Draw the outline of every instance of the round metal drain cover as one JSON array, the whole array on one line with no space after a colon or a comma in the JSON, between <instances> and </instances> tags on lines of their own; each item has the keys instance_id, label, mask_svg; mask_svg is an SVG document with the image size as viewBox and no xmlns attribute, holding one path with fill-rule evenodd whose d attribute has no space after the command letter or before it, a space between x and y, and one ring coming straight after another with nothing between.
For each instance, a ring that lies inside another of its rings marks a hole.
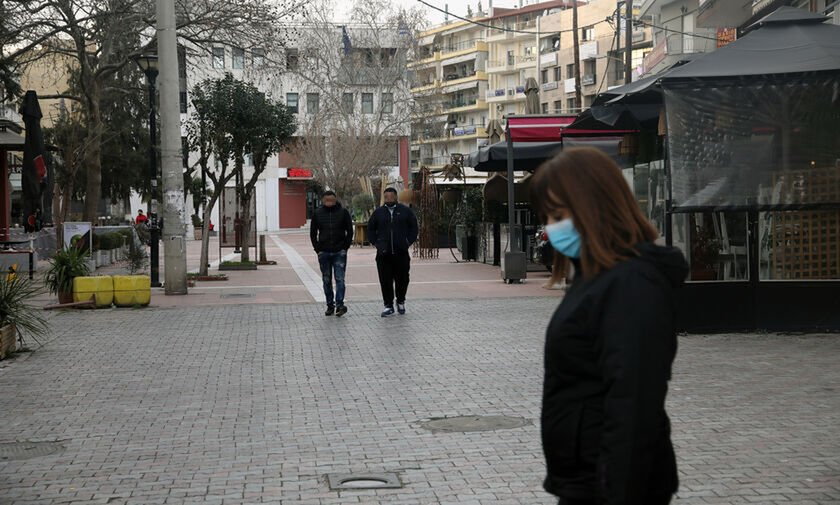
<instances>
[{"instance_id":1,"label":"round metal drain cover","mask_svg":"<svg viewBox=\"0 0 840 505\"><path fill-rule=\"evenodd\" d=\"M421 423L422 427L432 431L457 432L492 431L494 430L519 428L531 424L528 420L520 417L502 416L459 416L455 417L435 418Z\"/></svg>"},{"instance_id":2,"label":"round metal drain cover","mask_svg":"<svg viewBox=\"0 0 840 505\"><path fill-rule=\"evenodd\" d=\"M362 479L349 479L351 480L346 480L340 483L342 486L348 488L373 488L382 487L388 484L385 480Z\"/></svg>"},{"instance_id":3,"label":"round metal drain cover","mask_svg":"<svg viewBox=\"0 0 840 505\"><path fill-rule=\"evenodd\" d=\"M58 442L13 442L9 443L0 443L0 461L20 460L49 455L63 451L66 448Z\"/></svg>"},{"instance_id":4,"label":"round metal drain cover","mask_svg":"<svg viewBox=\"0 0 840 505\"><path fill-rule=\"evenodd\" d=\"M338 491L345 490L376 489L401 488L402 484L399 479L396 473L387 473L340 474L328 474L327 479L330 489Z\"/></svg>"}]
</instances>

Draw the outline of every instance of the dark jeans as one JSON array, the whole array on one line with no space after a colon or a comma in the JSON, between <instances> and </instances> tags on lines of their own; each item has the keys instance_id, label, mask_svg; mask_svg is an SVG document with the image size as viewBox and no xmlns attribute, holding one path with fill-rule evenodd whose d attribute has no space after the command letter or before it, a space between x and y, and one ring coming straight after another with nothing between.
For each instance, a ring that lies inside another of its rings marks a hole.
<instances>
[{"instance_id":1,"label":"dark jeans","mask_svg":"<svg viewBox=\"0 0 840 505\"><path fill-rule=\"evenodd\" d=\"M598 505L595 500L583 500L560 498L558 504L559 505ZM655 498L648 502L651 505L668 505L672 499L671 495L667 495L669 496L663 497Z\"/></svg>"},{"instance_id":2,"label":"dark jeans","mask_svg":"<svg viewBox=\"0 0 840 505\"><path fill-rule=\"evenodd\" d=\"M347 251L340 251L338 252L323 252L318 255L319 264L322 275L324 292L328 306L332 307L336 305L341 306L343 305L345 293L345 276L347 257ZM332 282L334 274L335 280L335 295L334 297Z\"/></svg>"},{"instance_id":3,"label":"dark jeans","mask_svg":"<svg viewBox=\"0 0 840 505\"><path fill-rule=\"evenodd\" d=\"M377 253L376 260L378 273L384 304L387 306L393 306L396 290L396 300L398 304L404 303L409 282L410 256L409 251L392 254Z\"/></svg>"}]
</instances>

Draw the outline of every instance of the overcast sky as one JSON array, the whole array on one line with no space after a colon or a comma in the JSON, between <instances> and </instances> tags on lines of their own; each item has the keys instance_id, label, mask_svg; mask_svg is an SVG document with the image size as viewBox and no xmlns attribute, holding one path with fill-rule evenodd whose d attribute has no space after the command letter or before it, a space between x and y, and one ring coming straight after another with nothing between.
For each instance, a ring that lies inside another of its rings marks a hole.
<instances>
[{"instance_id":1,"label":"overcast sky","mask_svg":"<svg viewBox=\"0 0 840 505\"><path fill-rule=\"evenodd\" d=\"M444 9L448 3L449 11L456 15L465 17L467 13L467 6L470 5L475 12L477 9L478 0L424 0L428 3ZM390 0L394 3L402 6L406 8L411 8L417 6L424 8L427 13L427 18L433 27L444 22L444 14L440 12L427 7L415 0ZM493 0L493 7L514 7L519 5L519 0ZM337 21L345 20L349 18L349 12L352 2L342 2L347 6L343 12L337 16ZM489 4L489 0L481 0L482 6L486 11ZM523 4L537 3L533 0L525 0ZM454 19L450 16L450 20Z\"/></svg>"}]
</instances>

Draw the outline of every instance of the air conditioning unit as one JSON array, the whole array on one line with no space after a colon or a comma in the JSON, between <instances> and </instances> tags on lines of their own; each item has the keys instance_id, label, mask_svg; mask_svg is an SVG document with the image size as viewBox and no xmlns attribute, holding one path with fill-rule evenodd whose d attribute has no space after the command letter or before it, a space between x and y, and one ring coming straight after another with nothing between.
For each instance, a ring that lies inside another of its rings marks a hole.
<instances>
[{"instance_id":1,"label":"air conditioning unit","mask_svg":"<svg viewBox=\"0 0 840 505\"><path fill-rule=\"evenodd\" d=\"M515 94L515 90L511 88L507 89L507 95L509 96L513 96Z\"/></svg>"},{"instance_id":2,"label":"air conditioning unit","mask_svg":"<svg viewBox=\"0 0 840 505\"><path fill-rule=\"evenodd\" d=\"M496 109L498 112L502 112L504 110L504 106L500 104L499 103L496 107Z\"/></svg>"}]
</instances>

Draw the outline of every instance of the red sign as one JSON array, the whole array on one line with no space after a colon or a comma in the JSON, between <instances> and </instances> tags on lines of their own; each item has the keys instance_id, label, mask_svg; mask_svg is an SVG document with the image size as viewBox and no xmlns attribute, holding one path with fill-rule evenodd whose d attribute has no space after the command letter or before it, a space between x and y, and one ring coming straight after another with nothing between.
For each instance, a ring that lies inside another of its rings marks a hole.
<instances>
[{"instance_id":1,"label":"red sign","mask_svg":"<svg viewBox=\"0 0 840 505\"><path fill-rule=\"evenodd\" d=\"M654 66L665 58L667 54L667 48L666 39L663 39L644 57L642 67L643 65L643 72L646 73L650 71Z\"/></svg>"},{"instance_id":2,"label":"red sign","mask_svg":"<svg viewBox=\"0 0 840 505\"><path fill-rule=\"evenodd\" d=\"M297 168L289 168L287 176L290 179L294 178L297 179L311 179L312 175L311 171L305 169Z\"/></svg>"},{"instance_id":3,"label":"red sign","mask_svg":"<svg viewBox=\"0 0 840 505\"><path fill-rule=\"evenodd\" d=\"M722 47L730 43L735 41L737 38L737 28L717 28L717 48Z\"/></svg>"}]
</instances>

